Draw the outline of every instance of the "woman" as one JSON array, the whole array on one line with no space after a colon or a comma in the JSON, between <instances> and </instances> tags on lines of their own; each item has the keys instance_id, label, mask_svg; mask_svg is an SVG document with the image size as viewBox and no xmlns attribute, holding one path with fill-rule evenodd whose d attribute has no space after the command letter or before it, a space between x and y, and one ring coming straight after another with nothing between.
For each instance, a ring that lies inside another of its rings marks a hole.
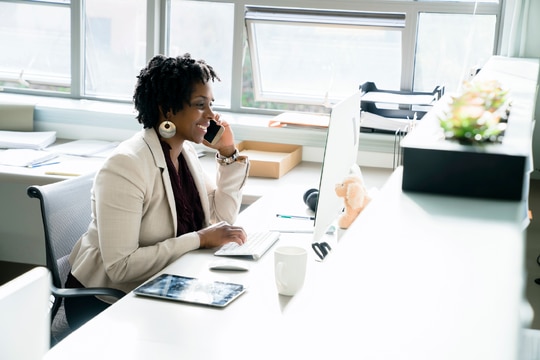
<instances>
[{"instance_id":1,"label":"woman","mask_svg":"<svg viewBox=\"0 0 540 360\"><path fill-rule=\"evenodd\" d=\"M133 98L139 123L143 124L143 130L119 145L96 175L92 192L92 207L93 219L86 234L77 242L70 256L71 272L66 283L66 287L110 287L129 292L185 253L198 248L213 248L232 241L242 244L247 239L242 227L233 226L241 204L241 192L248 174L249 164L247 158L238 155L231 127L212 111L213 96L211 83L218 78L212 67L201 60L195 62L188 53L181 57L155 56L140 73ZM104 309L114 300L87 297L65 299L66 314L71 327L76 327ZM204 173L192 143L202 143L217 150L217 184ZM214 146L203 139L211 119L226 128L221 138Z\"/></svg>"}]
</instances>

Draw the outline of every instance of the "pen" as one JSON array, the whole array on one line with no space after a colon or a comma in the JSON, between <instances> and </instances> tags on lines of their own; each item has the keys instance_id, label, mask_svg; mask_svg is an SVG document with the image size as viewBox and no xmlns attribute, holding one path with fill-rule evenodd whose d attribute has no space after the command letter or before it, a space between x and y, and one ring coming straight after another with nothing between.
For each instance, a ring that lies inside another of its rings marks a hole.
<instances>
[{"instance_id":1,"label":"pen","mask_svg":"<svg viewBox=\"0 0 540 360\"><path fill-rule=\"evenodd\" d=\"M34 168L44 166L58 164L61 162L40 162L42 163L31 164L27 166L30 168Z\"/></svg>"},{"instance_id":2,"label":"pen","mask_svg":"<svg viewBox=\"0 0 540 360\"><path fill-rule=\"evenodd\" d=\"M276 217L290 219L298 219L311 220L315 220L315 217L311 216L302 216L290 215L276 214Z\"/></svg>"},{"instance_id":3,"label":"pen","mask_svg":"<svg viewBox=\"0 0 540 360\"><path fill-rule=\"evenodd\" d=\"M302 230L284 229L272 229L269 231L276 231L282 233L287 233L304 234L312 234L313 232L313 230Z\"/></svg>"},{"instance_id":4,"label":"pen","mask_svg":"<svg viewBox=\"0 0 540 360\"><path fill-rule=\"evenodd\" d=\"M44 173L47 175L51 175L64 176L78 176L81 174L73 173L64 172L52 171L48 171Z\"/></svg>"}]
</instances>

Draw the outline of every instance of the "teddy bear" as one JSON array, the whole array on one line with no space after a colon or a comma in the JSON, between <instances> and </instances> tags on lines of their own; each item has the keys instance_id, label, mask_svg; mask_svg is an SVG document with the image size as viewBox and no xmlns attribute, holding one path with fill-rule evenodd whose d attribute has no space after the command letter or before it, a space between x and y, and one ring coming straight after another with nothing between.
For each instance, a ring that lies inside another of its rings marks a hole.
<instances>
[{"instance_id":1,"label":"teddy bear","mask_svg":"<svg viewBox=\"0 0 540 360\"><path fill-rule=\"evenodd\" d=\"M356 218L369 203L371 199L364 185L361 177L355 174L346 177L342 183L336 184L335 191L338 197L344 198L344 212L338 217L338 226L343 229L347 229L353 222Z\"/></svg>"}]
</instances>

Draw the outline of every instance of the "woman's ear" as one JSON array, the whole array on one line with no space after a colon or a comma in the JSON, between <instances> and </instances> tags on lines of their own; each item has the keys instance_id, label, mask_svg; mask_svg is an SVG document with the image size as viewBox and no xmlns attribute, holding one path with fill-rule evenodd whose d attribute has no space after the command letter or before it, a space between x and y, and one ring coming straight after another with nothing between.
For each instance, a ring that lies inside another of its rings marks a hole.
<instances>
[{"instance_id":1,"label":"woman's ear","mask_svg":"<svg viewBox=\"0 0 540 360\"><path fill-rule=\"evenodd\" d=\"M160 114L163 118L168 119L172 114L171 110L170 109L166 111L163 111L163 109L161 105L159 105L158 108L159 108Z\"/></svg>"}]
</instances>

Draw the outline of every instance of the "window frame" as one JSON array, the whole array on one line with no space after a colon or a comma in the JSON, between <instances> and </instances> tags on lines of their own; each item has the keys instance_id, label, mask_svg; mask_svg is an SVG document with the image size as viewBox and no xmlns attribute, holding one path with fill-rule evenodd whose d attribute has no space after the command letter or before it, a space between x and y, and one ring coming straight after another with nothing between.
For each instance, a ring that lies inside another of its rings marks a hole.
<instances>
[{"instance_id":1,"label":"window frame","mask_svg":"<svg viewBox=\"0 0 540 360\"><path fill-rule=\"evenodd\" d=\"M257 101L296 103L307 105L321 105L325 99L312 95L299 94L294 95L268 90L263 90L263 80L261 74L258 39L256 35L258 26L267 24L274 25L285 24L292 27L301 26L327 27L354 30L375 29L383 31L388 30L402 32L406 24L405 14L393 12L376 12L354 11L309 9L266 7L251 6L246 6L244 20L246 28L249 51L252 63L253 89ZM332 104L342 99L326 99Z\"/></svg>"},{"instance_id":2,"label":"window frame","mask_svg":"<svg viewBox=\"0 0 540 360\"><path fill-rule=\"evenodd\" d=\"M3 3L15 3L24 4L29 6L44 7L46 6L62 8L72 8L69 2L50 0L4 0L0 0ZM42 90L14 88L7 88L0 86L0 92L30 95L48 95L58 97L71 97L71 93L53 92L46 92ZM0 77L0 80L13 81L17 81L17 78L7 76L4 72L5 77ZM54 82L56 81L46 82L43 80L42 84L53 84L56 86L64 85L62 81ZM71 43L73 40L73 24L72 20L70 25L71 33ZM73 12L71 9L70 16L72 16ZM74 69L72 65L70 69ZM70 55L73 59L73 54ZM0 68L0 75L2 72Z\"/></svg>"},{"instance_id":3,"label":"window frame","mask_svg":"<svg viewBox=\"0 0 540 360\"><path fill-rule=\"evenodd\" d=\"M233 3L235 7L233 57L230 109L217 109L240 113L274 114L275 110L248 108L242 107L242 67L245 49L244 42L246 35L244 13L247 6L292 8L313 9L317 11L331 11L336 10L344 12L351 11L401 13L405 14L406 22L403 34L401 90L411 90L413 86L415 46L419 12L482 14L495 14L497 18L496 33L495 54L499 53L502 21L501 13L504 8L504 0L499 3L483 3L447 1L417 1L397 0L393 1L373 0L343 0L337 1L305 0L203 0L209 2L218 2ZM84 26L83 1L73 1L69 4L59 1L48 1L49 6L71 6L71 92L67 94L42 92L38 90L31 90L4 88L3 92L76 99L102 100L123 103L127 102L84 95ZM166 15L169 4L169 0L147 0L147 33L146 54L147 60L157 53L166 53ZM2 2L10 2L33 3L37 6L43 6L45 2L26 0L0 0Z\"/></svg>"},{"instance_id":4,"label":"window frame","mask_svg":"<svg viewBox=\"0 0 540 360\"><path fill-rule=\"evenodd\" d=\"M272 5L268 6L269 1L261 0L243 1L233 1L244 10L248 6L255 6L275 8L291 8L314 9L318 11L333 11L339 7L338 11L352 11L371 12L375 13L380 12L405 14L405 27L403 28L401 86L400 90L407 91L413 91L416 42L419 17L421 12L460 14L496 15L496 32L494 48L494 55L500 52L502 18L501 14L505 5L504 0L500 0L499 3L486 2L474 3L475 2L404 0L391 1L377 0L346 0L335 2L316 0L298 0L294 1L280 0L272 1ZM280 111L263 109L243 108L241 104L241 99L232 99L232 106L238 105L230 111L241 113L246 112L264 114L275 114ZM242 76L240 72L233 79Z\"/></svg>"}]
</instances>

